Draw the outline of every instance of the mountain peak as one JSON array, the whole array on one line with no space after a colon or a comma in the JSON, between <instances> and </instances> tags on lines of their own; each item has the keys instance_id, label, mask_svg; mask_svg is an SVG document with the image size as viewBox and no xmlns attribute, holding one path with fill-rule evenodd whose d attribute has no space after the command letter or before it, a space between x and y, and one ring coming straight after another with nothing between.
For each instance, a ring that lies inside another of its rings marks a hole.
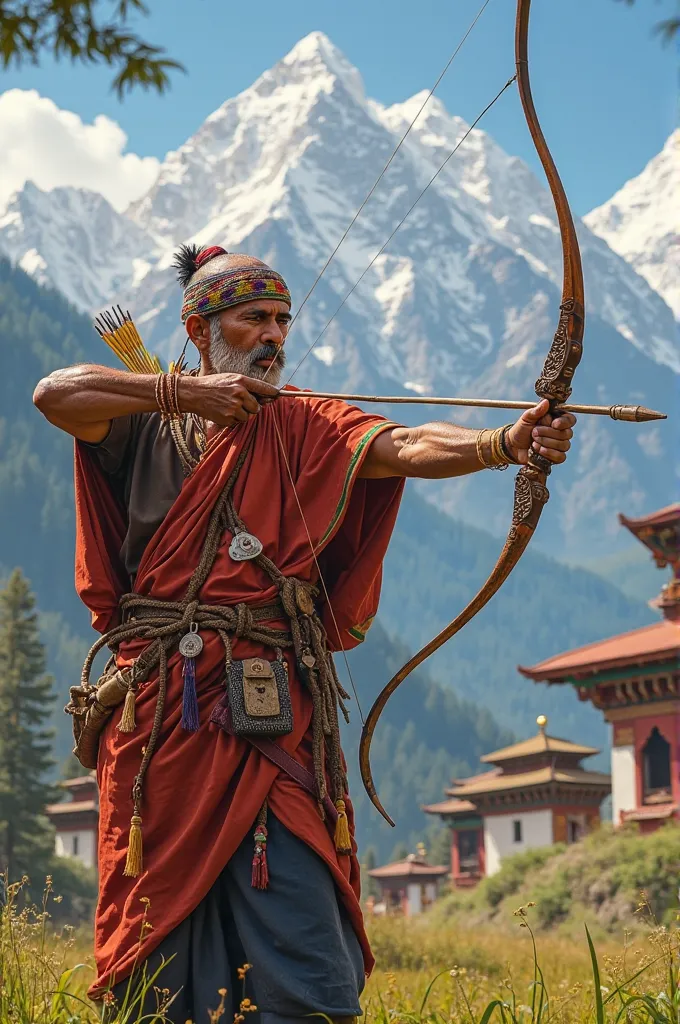
<instances>
[{"instance_id":1,"label":"mountain peak","mask_svg":"<svg viewBox=\"0 0 680 1024\"><path fill-rule=\"evenodd\" d=\"M419 116L419 121L429 117L437 116L442 117L450 117L442 100L425 88L404 101L392 105L388 110L399 110L403 116L412 120L423 107L422 112Z\"/></svg>"},{"instance_id":2,"label":"mountain peak","mask_svg":"<svg viewBox=\"0 0 680 1024\"><path fill-rule=\"evenodd\" d=\"M329 74L342 83L359 103L364 101L364 88L360 73L326 35L320 31L313 31L299 41L282 60L279 66L283 69L288 69L292 78L317 78L325 74Z\"/></svg>"},{"instance_id":3,"label":"mountain peak","mask_svg":"<svg viewBox=\"0 0 680 1024\"><path fill-rule=\"evenodd\" d=\"M605 240L611 248L629 262L665 300L675 313L680 317L680 247L674 219L670 211L676 208L678 191L680 187L680 129L676 129L668 138L662 150L650 160L640 174L626 182L619 191L601 206L591 211L584 219L589 228Z\"/></svg>"},{"instance_id":4,"label":"mountain peak","mask_svg":"<svg viewBox=\"0 0 680 1024\"><path fill-rule=\"evenodd\" d=\"M316 30L301 38L283 59L283 63L290 64L300 61L306 61L312 59L322 59L328 61L332 61L338 58L345 60L344 56L323 31Z\"/></svg>"},{"instance_id":5,"label":"mountain peak","mask_svg":"<svg viewBox=\"0 0 680 1024\"><path fill-rule=\"evenodd\" d=\"M376 106L379 119L394 132L402 132L411 124L414 134L423 133L433 133L442 136L441 142L452 142L463 134L468 127L461 117L449 114L442 100L431 94L430 90L423 89L404 101L395 103L388 107Z\"/></svg>"}]
</instances>

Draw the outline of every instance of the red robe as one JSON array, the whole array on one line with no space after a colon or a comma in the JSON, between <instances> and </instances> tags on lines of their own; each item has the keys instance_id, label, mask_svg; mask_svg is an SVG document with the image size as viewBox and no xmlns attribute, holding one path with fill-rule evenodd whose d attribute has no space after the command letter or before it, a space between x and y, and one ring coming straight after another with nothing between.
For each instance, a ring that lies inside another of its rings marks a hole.
<instances>
[{"instance_id":1,"label":"red robe","mask_svg":"<svg viewBox=\"0 0 680 1024\"><path fill-rule=\"evenodd\" d=\"M218 636L206 632L204 648L196 664L201 728L192 734L180 726L183 683L179 653L170 659L166 708L162 731L145 779L142 811L145 870L137 879L123 876L132 808L131 789L150 731L159 687L155 676L137 694L135 731L128 735L117 730L120 712L115 712L101 736L98 769L100 804L98 859L100 884L95 926L95 951L98 973L91 995L126 977L201 901L252 826L264 799L281 822L319 854L329 867L362 946L367 973L373 964L359 903L359 866L355 855L338 855L328 826L320 819L314 799L243 740L228 735L208 721L212 708L224 692L224 648ZM210 513L248 435L255 430L255 440L234 488L234 504L247 528L263 542L265 552L283 573L315 582L318 578L307 529L315 546L330 599L321 609L332 650L356 646L377 610L383 559L397 514L403 479L361 480L357 475L374 436L392 424L335 400L282 399L263 408L254 421L226 430L215 437L145 550L134 585L135 592L164 600L180 601L200 556ZM124 516L91 450L76 444L76 586L98 630L104 631L116 623L118 599L128 587L119 553L124 533ZM227 554L231 535L226 534L200 598L204 603L264 605L278 597L269 577L251 561L236 563ZM311 700L288 656L295 731L277 741L311 769ZM248 641L236 640L233 654L238 658L273 653ZM123 644L117 661L126 665L144 648L142 641ZM141 935L145 899L151 900L148 915L152 928ZM278 427L295 485L294 493L274 424Z\"/></svg>"}]
</instances>

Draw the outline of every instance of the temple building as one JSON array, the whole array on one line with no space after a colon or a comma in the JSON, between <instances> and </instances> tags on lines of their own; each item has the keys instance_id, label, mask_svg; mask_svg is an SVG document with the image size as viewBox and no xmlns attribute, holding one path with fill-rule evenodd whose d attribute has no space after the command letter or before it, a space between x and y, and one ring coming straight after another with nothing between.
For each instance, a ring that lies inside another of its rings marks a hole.
<instances>
[{"instance_id":1,"label":"temple building","mask_svg":"<svg viewBox=\"0 0 680 1024\"><path fill-rule=\"evenodd\" d=\"M658 568L671 567L672 577L662 588L660 595L649 604L663 614L661 620L651 625L561 654L519 671L532 681L573 685L581 701L589 701L602 712L612 728L612 813L615 826L627 821L638 821L643 832L652 831L667 819L680 817L680 504L675 504L646 517L630 519L620 515L620 522L649 549Z\"/></svg>"},{"instance_id":2,"label":"temple building","mask_svg":"<svg viewBox=\"0 0 680 1024\"><path fill-rule=\"evenodd\" d=\"M417 854L409 854L405 859L367 871L368 875L378 883L381 893L379 902L370 898L366 904L366 912L374 914L399 914L405 916L411 916L419 914L426 910L438 896L441 880L449 874L449 868L444 866L432 866L427 861L424 847L420 843Z\"/></svg>"},{"instance_id":3,"label":"temple building","mask_svg":"<svg viewBox=\"0 0 680 1024\"><path fill-rule=\"evenodd\" d=\"M56 830L55 843L55 852L58 856L73 857L79 860L87 867L97 869L97 840L99 805L95 772L86 775L64 781L59 784L68 793L68 800L46 806L46 814Z\"/></svg>"},{"instance_id":4,"label":"temple building","mask_svg":"<svg viewBox=\"0 0 680 1024\"><path fill-rule=\"evenodd\" d=\"M573 843L600 824L600 803L611 790L610 777L604 773L585 769L581 765L582 759L599 753L598 749L580 745L548 735L546 716L539 716L537 723L539 730L535 736L484 756L479 760L492 767L481 774L457 781L446 791L448 800L422 808L426 813L438 815L451 830L451 874L454 887L461 888L475 885L483 876L497 873L505 856L559 842Z\"/></svg>"}]
</instances>

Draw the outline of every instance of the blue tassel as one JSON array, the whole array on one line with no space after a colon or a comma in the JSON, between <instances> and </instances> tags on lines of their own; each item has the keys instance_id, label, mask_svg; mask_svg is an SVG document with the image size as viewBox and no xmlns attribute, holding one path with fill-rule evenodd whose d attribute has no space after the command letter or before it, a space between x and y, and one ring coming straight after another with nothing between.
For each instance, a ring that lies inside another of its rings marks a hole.
<instances>
[{"instance_id":1,"label":"blue tassel","mask_svg":"<svg viewBox=\"0 0 680 1024\"><path fill-rule=\"evenodd\" d=\"M181 723L183 729L190 732L196 732L199 727L199 713L196 686L195 659L191 657L184 657L183 676L184 681L183 692L182 718Z\"/></svg>"}]
</instances>

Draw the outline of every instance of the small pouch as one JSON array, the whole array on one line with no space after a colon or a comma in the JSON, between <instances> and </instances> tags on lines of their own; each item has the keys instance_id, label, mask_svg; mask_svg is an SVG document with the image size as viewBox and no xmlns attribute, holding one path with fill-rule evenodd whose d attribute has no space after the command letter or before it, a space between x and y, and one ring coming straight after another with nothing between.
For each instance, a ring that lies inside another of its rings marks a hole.
<instances>
[{"instance_id":1,"label":"small pouch","mask_svg":"<svg viewBox=\"0 0 680 1024\"><path fill-rule=\"evenodd\" d=\"M73 752L84 768L92 769L97 767L99 738L114 710L124 702L128 693L131 689L131 669L117 669L114 665L110 671L105 671L98 681L96 685L86 684L70 688L70 700L64 710L73 717L74 748Z\"/></svg>"},{"instance_id":2,"label":"small pouch","mask_svg":"<svg viewBox=\"0 0 680 1024\"><path fill-rule=\"evenodd\" d=\"M289 734L293 728L293 714L289 687L287 666L282 658L273 662L257 657L232 662L229 668L227 683L229 704L234 734L240 736L256 735L277 736Z\"/></svg>"}]
</instances>

